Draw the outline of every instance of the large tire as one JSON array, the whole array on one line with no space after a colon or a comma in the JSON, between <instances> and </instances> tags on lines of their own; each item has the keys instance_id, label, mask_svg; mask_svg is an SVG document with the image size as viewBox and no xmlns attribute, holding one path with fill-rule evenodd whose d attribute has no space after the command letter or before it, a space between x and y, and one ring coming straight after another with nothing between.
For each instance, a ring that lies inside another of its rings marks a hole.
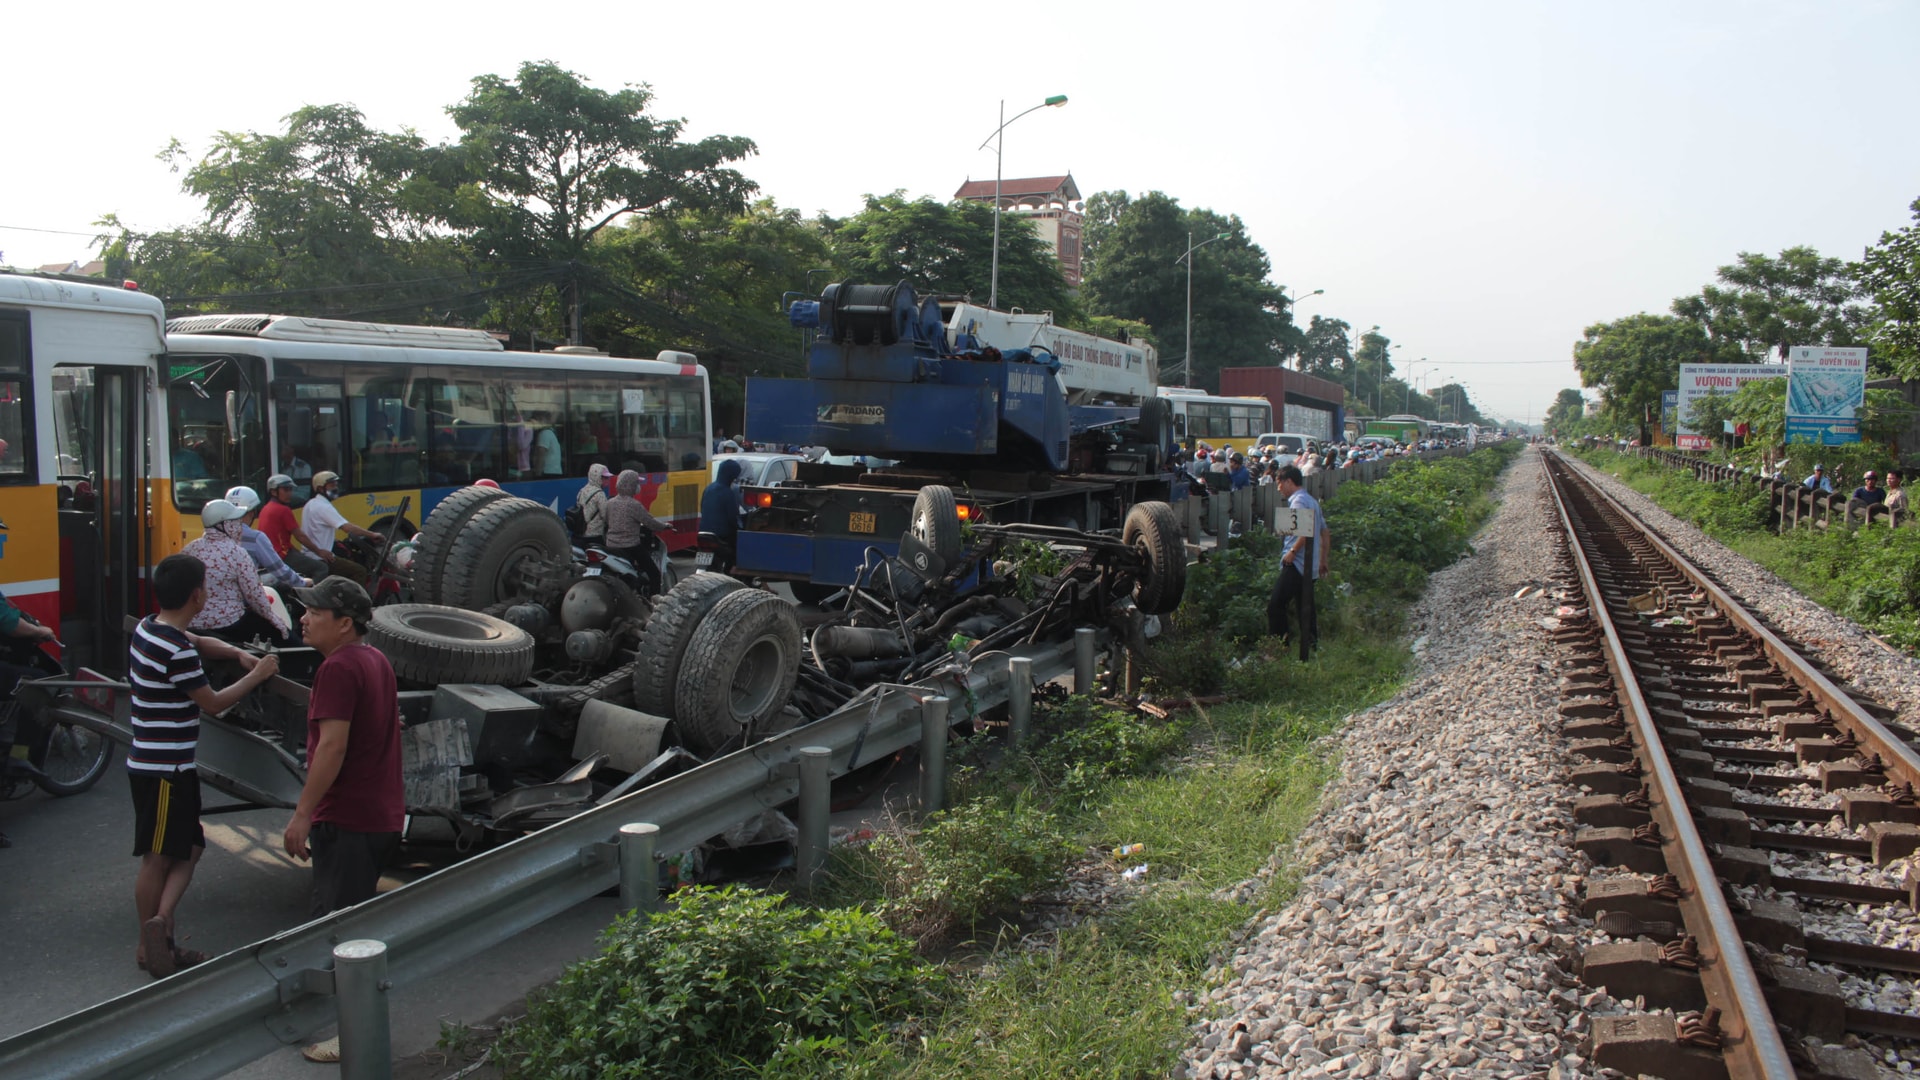
<instances>
[{"instance_id":1,"label":"large tire","mask_svg":"<svg viewBox=\"0 0 1920 1080\"><path fill-rule=\"evenodd\" d=\"M522 564L530 559L549 563L570 561L572 544L563 522L545 506L528 499L511 497L486 504L472 516L453 543L440 582L438 603L479 611L499 602L519 599L522 595L518 574Z\"/></svg>"},{"instance_id":2,"label":"large tire","mask_svg":"<svg viewBox=\"0 0 1920 1080\"><path fill-rule=\"evenodd\" d=\"M694 630L676 685L674 722L683 742L700 754L714 754L747 744L766 732L792 696L801 657L801 630L796 609L782 599L760 590L744 590L726 595Z\"/></svg>"},{"instance_id":3,"label":"large tire","mask_svg":"<svg viewBox=\"0 0 1920 1080\"><path fill-rule=\"evenodd\" d=\"M1187 568L1184 542L1181 538L1178 519L1171 507L1165 502L1150 501L1137 504L1129 510L1123 527L1122 540L1140 556L1146 566L1135 585L1133 597L1139 609L1148 614L1167 614L1177 609L1183 596Z\"/></svg>"},{"instance_id":4,"label":"large tire","mask_svg":"<svg viewBox=\"0 0 1920 1080\"><path fill-rule=\"evenodd\" d=\"M679 582L666 594L656 599L638 647L639 661L633 676L635 709L647 713L672 719L675 700L675 685L695 629L724 597L745 587L732 577L716 573L699 573Z\"/></svg>"},{"instance_id":5,"label":"large tire","mask_svg":"<svg viewBox=\"0 0 1920 1080\"><path fill-rule=\"evenodd\" d=\"M440 501L419 532L411 577L413 599L423 603L440 603L441 583L453 544L469 520L483 508L495 501L509 497L507 492L493 488L470 486L459 489Z\"/></svg>"},{"instance_id":6,"label":"large tire","mask_svg":"<svg viewBox=\"0 0 1920 1080\"><path fill-rule=\"evenodd\" d=\"M527 681L534 663L534 639L523 630L493 616L443 605L395 604L374 609L366 640L387 656L398 678L425 685L464 683L517 685Z\"/></svg>"},{"instance_id":7,"label":"large tire","mask_svg":"<svg viewBox=\"0 0 1920 1080\"><path fill-rule=\"evenodd\" d=\"M925 544L944 562L950 565L961 555L961 531L956 498L951 488L944 485L928 485L920 488L913 505L910 528L910 534Z\"/></svg>"},{"instance_id":8,"label":"large tire","mask_svg":"<svg viewBox=\"0 0 1920 1080\"><path fill-rule=\"evenodd\" d=\"M1155 397L1142 401L1137 425L1141 441L1150 444L1152 448L1148 455L1146 473L1158 474L1164 465L1172 438L1169 405L1165 399Z\"/></svg>"}]
</instances>

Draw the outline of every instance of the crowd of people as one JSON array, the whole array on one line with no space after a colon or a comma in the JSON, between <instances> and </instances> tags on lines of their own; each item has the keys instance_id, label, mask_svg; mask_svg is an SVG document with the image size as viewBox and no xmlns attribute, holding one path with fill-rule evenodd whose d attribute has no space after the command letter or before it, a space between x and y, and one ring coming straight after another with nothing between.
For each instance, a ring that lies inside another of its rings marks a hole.
<instances>
[{"instance_id":1,"label":"crowd of people","mask_svg":"<svg viewBox=\"0 0 1920 1080\"><path fill-rule=\"evenodd\" d=\"M1910 512L1903 474L1895 470L1887 470L1883 475L1872 468L1861 473L1860 484L1853 488L1848 497L1847 510L1850 516L1858 513L1870 519L1881 514L1893 514L1898 521ZM1815 464L1811 472L1800 480L1800 487L1805 491L1821 494L1831 494L1846 490L1845 481L1830 475L1823 464ZM1785 461L1774 466L1770 479L1786 481Z\"/></svg>"}]
</instances>

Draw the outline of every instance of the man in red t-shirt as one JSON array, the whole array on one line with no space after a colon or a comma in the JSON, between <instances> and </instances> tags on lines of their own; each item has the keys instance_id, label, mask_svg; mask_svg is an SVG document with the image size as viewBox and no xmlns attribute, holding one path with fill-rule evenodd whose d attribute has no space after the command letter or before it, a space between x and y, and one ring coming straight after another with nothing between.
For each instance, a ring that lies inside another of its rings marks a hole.
<instances>
[{"instance_id":1,"label":"man in red t-shirt","mask_svg":"<svg viewBox=\"0 0 1920 1080\"><path fill-rule=\"evenodd\" d=\"M261 507L255 527L268 538L276 553L295 572L316 581L328 576L328 569L322 560L311 554L293 547L293 538L299 528L291 505L296 483L286 474L276 474L267 480L267 500Z\"/></svg>"},{"instance_id":2,"label":"man in red t-shirt","mask_svg":"<svg viewBox=\"0 0 1920 1080\"><path fill-rule=\"evenodd\" d=\"M382 867L397 847L405 813L397 690L393 669L384 654L361 641L372 613L371 599L359 584L335 576L296 593L308 610L301 620L306 642L325 657L314 676L308 705L307 780L283 839L286 852L298 859L312 858L314 869L312 916L318 917L374 897Z\"/></svg>"}]
</instances>

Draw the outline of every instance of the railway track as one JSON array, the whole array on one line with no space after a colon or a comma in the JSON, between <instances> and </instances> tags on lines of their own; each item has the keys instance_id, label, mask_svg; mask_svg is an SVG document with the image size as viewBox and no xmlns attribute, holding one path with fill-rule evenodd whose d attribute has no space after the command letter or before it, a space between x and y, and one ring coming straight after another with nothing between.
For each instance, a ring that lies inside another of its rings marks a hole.
<instances>
[{"instance_id":1,"label":"railway track","mask_svg":"<svg viewBox=\"0 0 1920 1080\"><path fill-rule=\"evenodd\" d=\"M1571 780L1591 792L1576 803L1577 845L1596 865L1582 908L1609 937L1584 955L1582 979L1641 1011L1593 1018L1592 1053L1598 1065L1667 1077L1867 1077L1898 1074L1879 1064L1889 1047L1920 1041L1920 923L1914 914L1920 881L1906 866L1920 845L1920 762L1915 733L1894 722L1892 711L1846 687L1554 454L1547 457L1551 496L1562 530L1565 613L1553 636L1567 652L1560 710L1576 764Z\"/></svg>"}]
</instances>

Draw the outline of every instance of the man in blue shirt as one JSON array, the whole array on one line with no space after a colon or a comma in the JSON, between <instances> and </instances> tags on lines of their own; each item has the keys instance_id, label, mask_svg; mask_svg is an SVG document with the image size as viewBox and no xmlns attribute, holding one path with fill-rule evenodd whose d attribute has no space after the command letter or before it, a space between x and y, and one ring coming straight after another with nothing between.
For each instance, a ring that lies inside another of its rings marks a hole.
<instances>
[{"instance_id":1,"label":"man in blue shirt","mask_svg":"<svg viewBox=\"0 0 1920 1080\"><path fill-rule=\"evenodd\" d=\"M273 584L283 588L307 588L312 586L312 581L296 572L284 562L275 550L270 538L253 527L262 504L260 497L249 486L235 486L227 491L224 497L243 511L245 515L241 518L244 528L242 545L260 571L269 574Z\"/></svg>"},{"instance_id":2,"label":"man in blue shirt","mask_svg":"<svg viewBox=\"0 0 1920 1080\"><path fill-rule=\"evenodd\" d=\"M1246 464L1242 454L1236 453L1232 455L1229 473L1231 490L1236 491L1251 487L1253 483L1252 475Z\"/></svg>"},{"instance_id":3,"label":"man in blue shirt","mask_svg":"<svg viewBox=\"0 0 1920 1080\"><path fill-rule=\"evenodd\" d=\"M1271 593L1267 609L1269 633L1284 636L1289 630L1289 607L1300 607L1300 640L1302 659L1317 643L1317 619L1312 602L1311 582L1306 577L1308 541L1305 537L1289 536L1282 557L1282 567ZM1324 515L1316 499L1304 490L1302 474L1296 466L1287 465L1277 469L1275 485L1290 507L1311 511L1314 522L1313 552L1314 578L1324 577L1328 571L1330 538Z\"/></svg>"},{"instance_id":4,"label":"man in blue shirt","mask_svg":"<svg viewBox=\"0 0 1920 1080\"><path fill-rule=\"evenodd\" d=\"M712 571L730 574L734 565L738 527L741 513L741 497L735 485L742 471L738 460L730 458L721 462L715 479L702 493L699 531L703 534L712 534L719 543L713 554Z\"/></svg>"},{"instance_id":5,"label":"man in blue shirt","mask_svg":"<svg viewBox=\"0 0 1920 1080\"><path fill-rule=\"evenodd\" d=\"M1808 491L1817 491L1821 493L1831 493L1833 489L1831 482L1826 475L1823 464L1816 464L1811 474L1804 479L1801 486Z\"/></svg>"}]
</instances>

